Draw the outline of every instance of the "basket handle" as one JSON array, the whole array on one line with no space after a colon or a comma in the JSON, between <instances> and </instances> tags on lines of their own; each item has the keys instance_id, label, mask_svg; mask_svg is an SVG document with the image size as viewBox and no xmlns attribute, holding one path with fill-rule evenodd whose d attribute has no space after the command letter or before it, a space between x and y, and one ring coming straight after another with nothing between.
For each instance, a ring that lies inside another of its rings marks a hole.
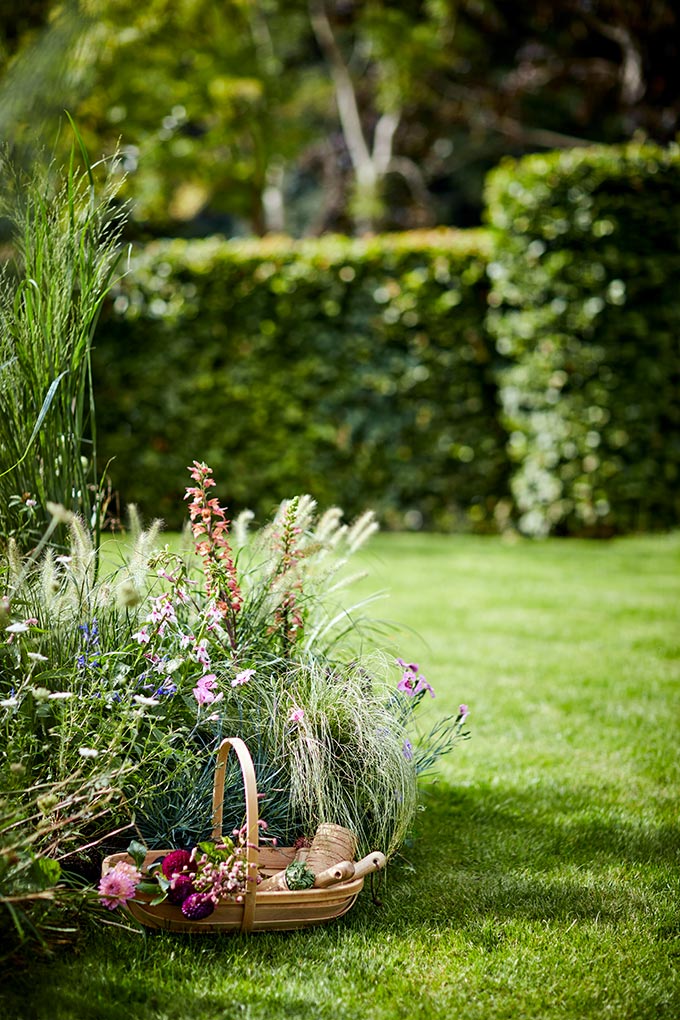
<instances>
[{"instance_id":1,"label":"basket handle","mask_svg":"<svg viewBox=\"0 0 680 1020\"><path fill-rule=\"evenodd\" d=\"M245 795L246 813L246 832L247 846L246 855L248 879L244 896L241 931L252 931L255 910L259 852L258 800L256 779L253 762L245 742L237 737L230 737L222 741L218 750L215 771L213 794L212 839L217 842L222 839L223 809L226 764L232 747L238 758L243 778Z\"/></svg>"}]
</instances>

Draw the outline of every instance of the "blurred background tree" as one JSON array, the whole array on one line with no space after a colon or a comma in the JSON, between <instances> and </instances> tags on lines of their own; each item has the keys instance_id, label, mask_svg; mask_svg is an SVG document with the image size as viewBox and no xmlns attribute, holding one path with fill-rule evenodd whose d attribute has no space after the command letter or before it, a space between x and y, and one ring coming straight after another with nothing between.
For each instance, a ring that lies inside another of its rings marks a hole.
<instances>
[{"instance_id":1,"label":"blurred background tree","mask_svg":"<svg viewBox=\"0 0 680 1020\"><path fill-rule=\"evenodd\" d=\"M70 108L93 155L111 152L120 143L135 236L263 233L286 230L296 235L406 228L437 224L470 225L480 221L482 178L503 155L644 136L664 143L677 136L680 104L675 82L680 17L672 0L273 0L153 0L29 0L21 5L5 0L0 5L0 132L17 147L39 139L52 146L61 109Z\"/></svg>"}]
</instances>

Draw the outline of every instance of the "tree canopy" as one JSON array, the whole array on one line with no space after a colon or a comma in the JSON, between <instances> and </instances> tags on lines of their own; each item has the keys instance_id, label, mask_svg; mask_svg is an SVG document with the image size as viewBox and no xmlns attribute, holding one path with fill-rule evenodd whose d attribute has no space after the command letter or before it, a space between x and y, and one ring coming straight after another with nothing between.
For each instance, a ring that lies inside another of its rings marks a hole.
<instances>
[{"instance_id":1,"label":"tree canopy","mask_svg":"<svg viewBox=\"0 0 680 1020\"><path fill-rule=\"evenodd\" d=\"M61 109L71 110L94 156L119 149L135 228L139 235L267 232L285 230L295 234L404 228L442 223L468 225L479 217L482 176L506 153L623 140L639 134L664 143L677 135L680 104L674 84L680 18L671 0L331 0L150 0L142 6L130 0L31 0L17 13L13 3L0 4L0 130L13 144L40 136L52 145Z\"/></svg>"}]
</instances>

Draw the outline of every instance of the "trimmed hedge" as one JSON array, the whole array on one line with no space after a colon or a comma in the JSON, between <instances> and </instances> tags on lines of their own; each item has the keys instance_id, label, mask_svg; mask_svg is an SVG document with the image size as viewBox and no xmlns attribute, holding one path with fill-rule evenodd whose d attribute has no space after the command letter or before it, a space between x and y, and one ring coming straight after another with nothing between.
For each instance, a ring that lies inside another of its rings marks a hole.
<instances>
[{"instance_id":1,"label":"trimmed hedge","mask_svg":"<svg viewBox=\"0 0 680 1020\"><path fill-rule=\"evenodd\" d=\"M95 356L100 447L121 498L176 527L189 465L194 457L211 463L232 512L251 506L261 518L283 497L307 490L323 505L340 504L350 516L373 506L388 526L492 529L499 502L507 493L506 437L497 419L494 354L483 327L487 293L486 269L490 248L486 231L446 231L351 240L339 237L297 243L283 238L241 242L219 240L155 242L138 253L97 336Z\"/></svg>"},{"instance_id":2,"label":"trimmed hedge","mask_svg":"<svg viewBox=\"0 0 680 1020\"><path fill-rule=\"evenodd\" d=\"M486 194L489 220L497 235L495 254L489 268L492 285L488 326L508 363L499 376L505 421L510 434L510 454L516 465L512 485L522 530L530 534L563 533L600 534L677 525L680 520L680 153L677 145L664 150L650 144L610 148L593 147L506 161L489 176Z\"/></svg>"},{"instance_id":3,"label":"trimmed hedge","mask_svg":"<svg viewBox=\"0 0 680 1020\"><path fill-rule=\"evenodd\" d=\"M388 526L489 530L507 519L513 493L517 523L526 534L605 534L680 524L680 296L680 148L631 145L571 150L506 161L489 176L487 194L491 231L447 231L383 236L362 242L339 237L298 243L283 238L241 242L220 240L156 242L139 253L97 335L95 358L101 446L120 497L177 526L187 466L195 457L209 462L222 482L232 513L250 505L261 518L284 496L309 490L323 506L338 502L351 516L372 505Z\"/></svg>"}]
</instances>

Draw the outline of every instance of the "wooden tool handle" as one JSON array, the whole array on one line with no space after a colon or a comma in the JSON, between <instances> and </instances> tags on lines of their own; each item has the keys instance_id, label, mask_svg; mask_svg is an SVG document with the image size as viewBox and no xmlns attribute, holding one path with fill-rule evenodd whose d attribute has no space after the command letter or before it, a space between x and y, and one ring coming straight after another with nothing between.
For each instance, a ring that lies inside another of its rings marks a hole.
<instances>
[{"instance_id":1,"label":"wooden tool handle","mask_svg":"<svg viewBox=\"0 0 680 1020\"><path fill-rule=\"evenodd\" d=\"M362 859L354 865L354 879L364 877L372 872L380 870L386 866L386 858L384 854L378 851L374 851Z\"/></svg>"},{"instance_id":2,"label":"wooden tool handle","mask_svg":"<svg viewBox=\"0 0 680 1020\"><path fill-rule=\"evenodd\" d=\"M332 885L352 879L355 874L355 865L350 861L342 861L315 876L314 888L326 888Z\"/></svg>"}]
</instances>

